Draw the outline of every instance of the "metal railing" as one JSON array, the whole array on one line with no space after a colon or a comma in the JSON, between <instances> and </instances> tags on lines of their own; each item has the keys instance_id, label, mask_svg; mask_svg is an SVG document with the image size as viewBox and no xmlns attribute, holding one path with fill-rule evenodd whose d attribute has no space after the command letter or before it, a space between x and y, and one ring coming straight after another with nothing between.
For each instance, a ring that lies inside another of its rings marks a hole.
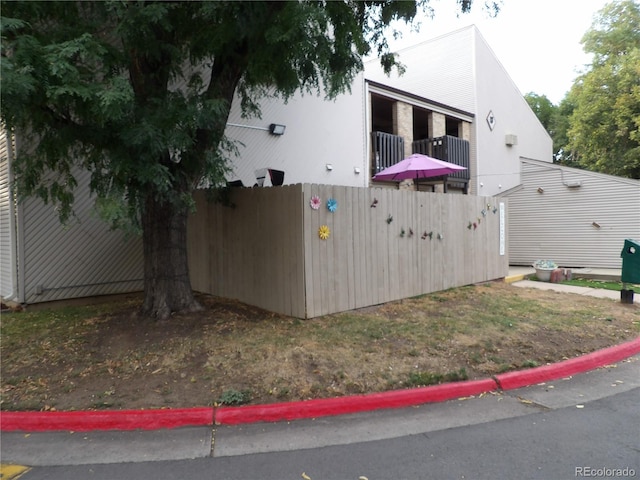
<instances>
[{"instance_id":1,"label":"metal railing","mask_svg":"<svg viewBox=\"0 0 640 480\"><path fill-rule=\"evenodd\" d=\"M372 167L372 174L374 175L380 171L401 161L404 157L404 138L396 135L390 134L383 132L376 131L371 132L373 156Z\"/></svg>"}]
</instances>

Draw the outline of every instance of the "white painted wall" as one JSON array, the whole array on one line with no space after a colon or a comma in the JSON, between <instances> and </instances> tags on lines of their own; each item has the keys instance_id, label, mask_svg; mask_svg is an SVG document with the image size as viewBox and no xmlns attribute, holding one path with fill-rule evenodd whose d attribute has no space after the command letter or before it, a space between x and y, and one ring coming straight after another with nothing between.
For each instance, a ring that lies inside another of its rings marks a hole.
<instances>
[{"instance_id":1,"label":"white painted wall","mask_svg":"<svg viewBox=\"0 0 640 480\"><path fill-rule=\"evenodd\" d=\"M552 163L552 140L516 86L478 30L473 26L468 28L474 32L474 45L475 57L474 68L475 82L477 150L478 154L477 175L478 195L497 195L521 183L521 158L528 158ZM518 144L511 146L506 145L505 140L506 135L516 135ZM491 112L495 120L493 130L488 126L487 117Z\"/></svg>"},{"instance_id":2,"label":"white painted wall","mask_svg":"<svg viewBox=\"0 0 640 480\"><path fill-rule=\"evenodd\" d=\"M401 89L439 103L464 110L474 114L471 151L472 177L472 194L492 196L520 184L520 158L529 158L552 162L552 140L533 112L500 62L475 26L470 26L398 51L399 61L406 66L406 73L400 77L396 72L386 77L376 59L366 63L365 78ZM517 134L518 144L510 147L504 144L506 134ZM489 129L486 119L492 111L496 120L494 130Z\"/></svg>"},{"instance_id":3,"label":"white painted wall","mask_svg":"<svg viewBox=\"0 0 640 480\"><path fill-rule=\"evenodd\" d=\"M226 131L228 137L238 142L239 156L233 160L232 172L227 180L241 180L245 186L252 186L256 183L255 170L261 168L272 168L285 171L284 184L309 183L329 184L347 186L367 186L367 131L365 119L365 100L363 75L359 75L352 85L351 92L340 95L334 100L325 100L320 96L296 93L286 104L279 98L269 98L261 100L262 119L242 118L239 101L234 100ZM271 123L286 125L285 135L273 136L266 130ZM326 164L333 165L333 170L327 170ZM359 169L360 173L355 173L355 169Z\"/></svg>"},{"instance_id":4,"label":"white painted wall","mask_svg":"<svg viewBox=\"0 0 640 480\"><path fill-rule=\"evenodd\" d=\"M397 52L399 62L405 66L405 73L400 76L395 68L388 76L383 71L377 58L365 63L365 77L370 80L418 95L421 97L469 112L475 113L475 100L473 66L474 62L472 46L473 40L473 30L468 28L455 31L401 50Z\"/></svg>"}]
</instances>

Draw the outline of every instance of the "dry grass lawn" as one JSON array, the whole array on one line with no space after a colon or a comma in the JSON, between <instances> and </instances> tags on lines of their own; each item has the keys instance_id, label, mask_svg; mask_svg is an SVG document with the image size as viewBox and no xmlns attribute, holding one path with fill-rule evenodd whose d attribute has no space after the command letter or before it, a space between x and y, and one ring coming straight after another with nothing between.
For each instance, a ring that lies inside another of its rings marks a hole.
<instances>
[{"instance_id":1,"label":"dry grass lawn","mask_svg":"<svg viewBox=\"0 0 640 480\"><path fill-rule=\"evenodd\" d=\"M640 335L640 307L609 300L516 287L500 282L489 282L306 321L274 314L233 301L207 296L201 298L206 311L175 317L160 323L137 316L138 299L92 306L2 314L2 363L1 406L3 410L33 410L114 409L203 406L215 403L265 403L376 392L455 380L483 378L497 373L559 361L630 340Z\"/></svg>"}]
</instances>

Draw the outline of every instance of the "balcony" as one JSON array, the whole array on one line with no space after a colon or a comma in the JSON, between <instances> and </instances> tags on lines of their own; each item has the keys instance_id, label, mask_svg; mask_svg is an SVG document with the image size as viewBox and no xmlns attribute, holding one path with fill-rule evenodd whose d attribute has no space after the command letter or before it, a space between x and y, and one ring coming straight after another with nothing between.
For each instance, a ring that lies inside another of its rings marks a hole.
<instances>
[{"instance_id":1,"label":"balcony","mask_svg":"<svg viewBox=\"0 0 640 480\"><path fill-rule=\"evenodd\" d=\"M419 153L465 167L467 169L447 176L421 180L419 184L426 184L431 185L444 182L446 192L447 186L462 189L466 194L468 190L468 185L470 178L470 146L468 141L448 135L435 138L421 140L412 142L412 153ZM401 161L404 157L404 138L399 136L381 132L371 132L373 153L372 170L372 176L384 169Z\"/></svg>"}]
</instances>

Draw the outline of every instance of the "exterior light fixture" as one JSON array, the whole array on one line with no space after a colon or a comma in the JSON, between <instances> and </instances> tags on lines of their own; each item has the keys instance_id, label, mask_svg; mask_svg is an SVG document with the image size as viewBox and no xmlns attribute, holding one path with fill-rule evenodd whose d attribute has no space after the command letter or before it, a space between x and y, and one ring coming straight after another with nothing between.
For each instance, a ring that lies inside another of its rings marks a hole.
<instances>
[{"instance_id":1,"label":"exterior light fixture","mask_svg":"<svg viewBox=\"0 0 640 480\"><path fill-rule=\"evenodd\" d=\"M285 125L275 124L270 124L269 128L269 132L273 135L283 135L285 132L286 127Z\"/></svg>"},{"instance_id":2,"label":"exterior light fixture","mask_svg":"<svg viewBox=\"0 0 640 480\"><path fill-rule=\"evenodd\" d=\"M332 171L333 169L333 165L331 164L326 164L326 170L328 171Z\"/></svg>"}]
</instances>

